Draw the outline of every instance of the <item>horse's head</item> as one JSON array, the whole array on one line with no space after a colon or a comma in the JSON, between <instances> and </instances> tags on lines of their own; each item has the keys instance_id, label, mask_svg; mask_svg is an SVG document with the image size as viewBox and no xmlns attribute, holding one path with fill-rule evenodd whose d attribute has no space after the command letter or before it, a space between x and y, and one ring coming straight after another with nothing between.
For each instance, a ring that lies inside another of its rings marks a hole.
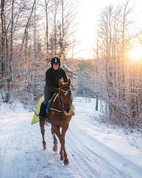
<instances>
[{"instance_id":1,"label":"horse's head","mask_svg":"<svg viewBox=\"0 0 142 178\"><path fill-rule=\"evenodd\" d=\"M63 110L68 113L69 113L70 109L71 109L72 99L72 91L70 79L69 78L68 82L61 83L59 80L59 95L60 101L63 107Z\"/></svg>"}]
</instances>

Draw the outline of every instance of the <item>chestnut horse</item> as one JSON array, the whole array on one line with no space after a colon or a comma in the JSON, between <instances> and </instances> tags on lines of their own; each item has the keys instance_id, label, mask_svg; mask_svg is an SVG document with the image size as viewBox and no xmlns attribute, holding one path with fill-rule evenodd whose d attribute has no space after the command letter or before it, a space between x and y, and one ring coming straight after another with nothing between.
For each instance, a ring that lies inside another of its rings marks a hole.
<instances>
[{"instance_id":1,"label":"chestnut horse","mask_svg":"<svg viewBox=\"0 0 142 178\"><path fill-rule=\"evenodd\" d=\"M60 154L60 159L64 161L64 164L68 164L69 163L65 147L65 135L67 130L69 126L69 123L71 119L73 114L72 105L72 90L70 80L69 78L68 82L61 83L59 80L59 93L55 96L51 102L49 109L49 116L51 124L51 132L53 136L54 142L53 150L56 151L57 151L57 141L56 136L58 137L61 145ZM46 143L44 138L44 134L45 130L44 129L45 121L41 120L40 121L40 125L42 137L43 149L46 149Z\"/></svg>"}]
</instances>

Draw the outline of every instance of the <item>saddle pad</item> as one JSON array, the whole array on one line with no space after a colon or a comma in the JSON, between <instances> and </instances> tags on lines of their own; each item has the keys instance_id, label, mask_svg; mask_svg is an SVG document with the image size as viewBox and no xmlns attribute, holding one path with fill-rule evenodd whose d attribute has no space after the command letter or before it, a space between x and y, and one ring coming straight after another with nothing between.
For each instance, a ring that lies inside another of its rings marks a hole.
<instances>
[{"instance_id":1,"label":"saddle pad","mask_svg":"<svg viewBox=\"0 0 142 178\"><path fill-rule=\"evenodd\" d=\"M41 103L44 101L44 96L42 96L39 100L36 106L35 112L32 120L31 124L33 124L39 121L39 116Z\"/></svg>"},{"instance_id":2,"label":"saddle pad","mask_svg":"<svg viewBox=\"0 0 142 178\"><path fill-rule=\"evenodd\" d=\"M31 124L37 123L39 120L40 107L42 103L44 100L44 96L42 96L39 100L36 106L35 112L32 120ZM48 112L49 108L49 106L52 100L56 94L55 92L52 97L48 102L46 109L46 112Z\"/></svg>"}]
</instances>

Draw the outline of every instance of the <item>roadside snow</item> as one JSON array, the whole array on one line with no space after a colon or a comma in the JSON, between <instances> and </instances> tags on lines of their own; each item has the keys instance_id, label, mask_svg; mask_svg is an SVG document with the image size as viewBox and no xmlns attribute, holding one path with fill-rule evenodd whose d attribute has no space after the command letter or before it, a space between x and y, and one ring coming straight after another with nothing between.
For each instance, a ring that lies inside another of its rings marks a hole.
<instances>
[{"instance_id":1,"label":"roadside snow","mask_svg":"<svg viewBox=\"0 0 142 178\"><path fill-rule=\"evenodd\" d=\"M22 104L16 103L10 106L10 105L2 103L0 105L0 178L50 178L82 178L80 177L88 178L92 177L97 178L117 178L121 177L126 178L130 177L137 178L142 177L142 141L141 134L137 133L128 133L125 135L123 130L114 129L103 124L99 124L94 118L98 118L100 113L95 111L95 100L93 99L89 100L81 98L75 98L74 101L76 115L72 119L66 135L66 148L70 164L66 167L59 158L59 153L60 145L58 142L58 152L52 152L53 140L50 131L51 126L45 127L47 148L44 152L42 149L42 143L40 129L38 123L31 125L33 113L28 111L23 108Z\"/></svg>"}]
</instances>

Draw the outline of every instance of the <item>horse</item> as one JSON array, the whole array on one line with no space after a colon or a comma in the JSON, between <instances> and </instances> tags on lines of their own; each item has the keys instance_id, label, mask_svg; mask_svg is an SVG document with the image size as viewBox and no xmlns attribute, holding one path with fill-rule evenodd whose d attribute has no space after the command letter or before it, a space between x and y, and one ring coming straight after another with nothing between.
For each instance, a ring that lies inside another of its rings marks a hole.
<instances>
[{"instance_id":1,"label":"horse","mask_svg":"<svg viewBox=\"0 0 142 178\"><path fill-rule=\"evenodd\" d=\"M51 127L51 131L53 138L54 142L53 143L53 151L57 151L57 140L56 136L57 136L60 142L61 147L60 150L60 159L63 160L65 165L67 165L69 162L66 151L65 146L65 136L66 132L68 129L70 120L71 120L73 114L72 103L72 93L71 82L69 78L68 81L69 82L63 82L59 81L59 92L56 94L51 102L49 109L49 115ZM45 131L44 129L45 121L47 120L41 120L40 118L40 126L42 137L42 142L44 151L46 148L46 144L44 136Z\"/></svg>"}]
</instances>

